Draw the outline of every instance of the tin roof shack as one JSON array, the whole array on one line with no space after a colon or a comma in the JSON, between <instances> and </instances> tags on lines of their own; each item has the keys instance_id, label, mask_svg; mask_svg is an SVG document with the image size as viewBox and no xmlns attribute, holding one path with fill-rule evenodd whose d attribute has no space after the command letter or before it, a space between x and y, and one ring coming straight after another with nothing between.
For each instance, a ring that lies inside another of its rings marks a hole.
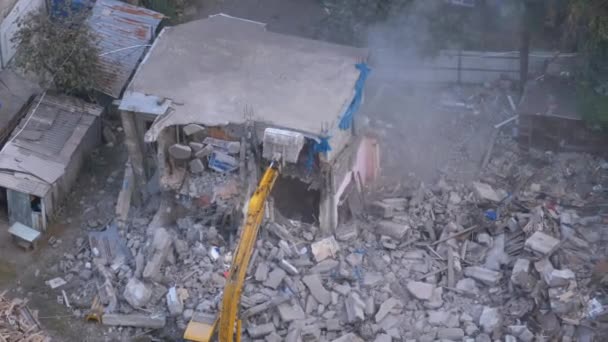
<instances>
[{"instance_id":1,"label":"tin roof shack","mask_svg":"<svg viewBox=\"0 0 608 342\"><path fill-rule=\"evenodd\" d=\"M164 16L160 13L114 0L97 0L88 21L89 25L99 38L100 57L98 63L101 73L99 84L97 90L114 98L120 98L124 89L156 35L156 31Z\"/></svg>"},{"instance_id":2,"label":"tin roof shack","mask_svg":"<svg viewBox=\"0 0 608 342\"><path fill-rule=\"evenodd\" d=\"M99 117L102 113L102 108L68 96L47 94L40 98L36 98L29 107L26 115L15 130L0 153L0 188L6 195L5 209L7 210L10 224L17 222L41 231L45 230L49 220L60 202L65 198L76 179L86 154L99 144L101 138Z\"/></svg>"},{"instance_id":3,"label":"tin roof shack","mask_svg":"<svg viewBox=\"0 0 608 342\"><path fill-rule=\"evenodd\" d=\"M226 168L233 172L224 172L222 177L239 178L242 187L247 175L262 168L259 157L251 168L253 155L261 156L264 130L270 126L301 134L305 141L296 166L286 166L274 189L275 204L286 211L297 211L298 207L308 207L295 216L308 216L326 229L335 228L338 222L338 202L353 177L352 169L355 164L356 146L352 128L353 117L362 99L363 86L369 70L365 64L357 64L368 56L365 50L270 32L263 24L220 14L173 27L164 28L126 90L119 108L126 113L138 113L132 116L136 128L134 143L144 150L152 143L157 143L159 173L163 184L181 184L186 174ZM257 181L254 176L248 187L250 192Z\"/></svg>"},{"instance_id":4,"label":"tin roof shack","mask_svg":"<svg viewBox=\"0 0 608 342\"><path fill-rule=\"evenodd\" d=\"M577 89L573 81L562 78L545 76L544 78L528 84L525 90L518 110L519 114L519 144L526 149L533 147L549 150L559 151L586 152L602 154L607 153L606 148L608 144L608 136L599 132L590 129L582 119L577 100Z\"/></svg>"}]
</instances>

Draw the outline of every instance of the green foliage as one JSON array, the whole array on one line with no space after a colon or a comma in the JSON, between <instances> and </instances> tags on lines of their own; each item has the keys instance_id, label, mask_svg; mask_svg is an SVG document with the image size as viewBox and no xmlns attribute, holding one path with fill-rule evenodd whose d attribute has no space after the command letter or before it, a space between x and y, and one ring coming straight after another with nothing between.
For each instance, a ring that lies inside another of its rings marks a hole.
<instances>
[{"instance_id":1,"label":"green foliage","mask_svg":"<svg viewBox=\"0 0 608 342\"><path fill-rule=\"evenodd\" d=\"M365 39L365 35L369 26L377 22L387 20L391 12L399 11L402 8L413 2L415 0L320 0L329 15L326 18L324 28L330 39L340 43L356 45L361 44Z\"/></svg>"},{"instance_id":2,"label":"green foliage","mask_svg":"<svg viewBox=\"0 0 608 342\"><path fill-rule=\"evenodd\" d=\"M590 124L599 126L608 132L608 98L606 89L608 85L608 7L605 0L570 0L568 9L567 26L565 37L576 42L579 51L582 55L582 68L579 78L582 84L577 92L577 97L583 118Z\"/></svg>"},{"instance_id":3,"label":"green foliage","mask_svg":"<svg viewBox=\"0 0 608 342\"><path fill-rule=\"evenodd\" d=\"M97 64L99 56L99 50L97 46L97 38L84 21L87 14L83 11L76 14L66 10L66 16L52 17L42 12L35 12L19 20L19 28L12 41L19 44L19 49L15 60L16 66L34 74L47 78L59 91L72 94L78 94L89 93L95 88L99 75Z\"/></svg>"},{"instance_id":4,"label":"green foliage","mask_svg":"<svg viewBox=\"0 0 608 342\"><path fill-rule=\"evenodd\" d=\"M604 131L608 132L608 96L601 95L587 85L580 85L577 90L578 109L582 114L583 118L590 126L598 126Z\"/></svg>"}]
</instances>

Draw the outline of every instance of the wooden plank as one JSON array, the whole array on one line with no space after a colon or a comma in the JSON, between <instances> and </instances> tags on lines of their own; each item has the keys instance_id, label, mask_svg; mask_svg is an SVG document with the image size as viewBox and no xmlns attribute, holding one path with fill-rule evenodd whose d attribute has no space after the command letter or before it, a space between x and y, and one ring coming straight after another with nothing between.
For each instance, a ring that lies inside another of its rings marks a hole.
<instances>
[{"instance_id":1,"label":"wooden plank","mask_svg":"<svg viewBox=\"0 0 608 342\"><path fill-rule=\"evenodd\" d=\"M141 327L144 328L163 328L166 324L166 317L161 315L155 316L151 316L140 314L131 314L127 315L121 314L104 314L102 317L102 322L104 325L119 326Z\"/></svg>"}]
</instances>

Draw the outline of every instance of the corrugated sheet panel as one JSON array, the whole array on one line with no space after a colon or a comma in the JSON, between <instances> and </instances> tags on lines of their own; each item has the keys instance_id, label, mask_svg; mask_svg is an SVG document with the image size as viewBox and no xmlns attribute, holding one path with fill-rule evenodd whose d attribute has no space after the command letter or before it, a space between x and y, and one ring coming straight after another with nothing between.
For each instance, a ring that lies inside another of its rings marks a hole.
<instances>
[{"instance_id":1,"label":"corrugated sheet panel","mask_svg":"<svg viewBox=\"0 0 608 342\"><path fill-rule=\"evenodd\" d=\"M98 90L115 98L119 98L123 90L144 54L148 45L152 42L156 29L163 18L162 14L150 10L113 0L98 0L93 9L89 22L90 27L97 33L99 40L98 44L100 49L99 67L101 71L101 76L99 81Z\"/></svg>"},{"instance_id":2,"label":"corrugated sheet panel","mask_svg":"<svg viewBox=\"0 0 608 342\"><path fill-rule=\"evenodd\" d=\"M0 152L0 163L2 171L9 172L14 171L14 174L29 174L43 182L51 184L63 175L66 167L70 162L74 152L87 131L101 111L102 107L86 104L80 100L63 95L56 96L46 94L42 100L40 96L35 99L28 110L28 113L16 129L11 139ZM6 182L18 184L14 177L4 176ZM15 187L5 186L0 178L0 185L21 191Z\"/></svg>"},{"instance_id":3,"label":"corrugated sheet panel","mask_svg":"<svg viewBox=\"0 0 608 342\"><path fill-rule=\"evenodd\" d=\"M11 172L0 172L0 187L11 189L17 191L34 195L40 197L44 197L49 190L51 185L31 179L27 179L20 177L15 174Z\"/></svg>"}]
</instances>

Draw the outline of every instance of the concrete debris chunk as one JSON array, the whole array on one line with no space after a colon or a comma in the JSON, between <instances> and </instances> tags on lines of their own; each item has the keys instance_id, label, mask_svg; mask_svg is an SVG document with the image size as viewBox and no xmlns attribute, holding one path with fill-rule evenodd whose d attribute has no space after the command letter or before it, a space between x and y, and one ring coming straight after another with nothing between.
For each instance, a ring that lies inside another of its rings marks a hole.
<instances>
[{"instance_id":1,"label":"concrete debris chunk","mask_svg":"<svg viewBox=\"0 0 608 342\"><path fill-rule=\"evenodd\" d=\"M250 337L253 338L260 338L275 332L275 327L273 323L265 323L267 324L255 325L250 325L247 327L247 331Z\"/></svg>"},{"instance_id":2,"label":"concrete debris chunk","mask_svg":"<svg viewBox=\"0 0 608 342\"><path fill-rule=\"evenodd\" d=\"M264 341L267 342L282 342L283 340L280 335L275 332L273 332L265 337Z\"/></svg>"},{"instance_id":3,"label":"concrete debris chunk","mask_svg":"<svg viewBox=\"0 0 608 342\"><path fill-rule=\"evenodd\" d=\"M567 314L575 311L579 309L581 305L581 303L579 299L579 295L576 290L571 290L561 287L555 287L548 290L549 297L551 310L556 314L559 315Z\"/></svg>"},{"instance_id":4,"label":"concrete debris chunk","mask_svg":"<svg viewBox=\"0 0 608 342\"><path fill-rule=\"evenodd\" d=\"M340 320L336 318L331 318L333 319L328 319L326 322L326 329L329 331L341 331L342 329L340 322Z\"/></svg>"},{"instance_id":5,"label":"concrete debris chunk","mask_svg":"<svg viewBox=\"0 0 608 342\"><path fill-rule=\"evenodd\" d=\"M272 272L269 273L267 278L264 282L264 286L274 289L277 289L285 277L286 273L283 269L279 268L275 268Z\"/></svg>"},{"instance_id":6,"label":"concrete debris chunk","mask_svg":"<svg viewBox=\"0 0 608 342\"><path fill-rule=\"evenodd\" d=\"M459 317L451 312L440 310L442 311L428 311L428 323L434 326L438 326L451 327L451 328L459 326Z\"/></svg>"},{"instance_id":7,"label":"concrete debris chunk","mask_svg":"<svg viewBox=\"0 0 608 342\"><path fill-rule=\"evenodd\" d=\"M502 323L502 315L499 309L485 306L483 309L482 313L480 317L479 324L483 331L489 334L493 333L497 329L501 327Z\"/></svg>"},{"instance_id":8,"label":"concrete debris chunk","mask_svg":"<svg viewBox=\"0 0 608 342\"><path fill-rule=\"evenodd\" d=\"M309 341L311 342L315 341L319 341L319 339L321 334L321 330L318 324L311 324L302 328L301 333L301 337L303 342Z\"/></svg>"},{"instance_id":9,"label":"concrete debris chunk","mask_svg":"<svg viewBox=\"0 0 608 342\"><path fill-rule=\"evenodd\" d=\"M201 173L205 171L205 167L203 163L200 159L196 158L197 159L192 159L189 163L190 171L195 174L197 174Z\"/></svg>"},{"instance_id":10,"label":"concrete debris chunk","mask_svg":"<svg viewBox=\"0 0 608 342\"><path fill-rule=\"evenodd\" d=\"M205 131L205 127L195 124L189 124L183 127L183 131L186 136L191 136L195 134L204 132Z\"/></svg>"},{"instance_id":11,"label":"concrete debris chunk","mask_svg":"<svg viewBox=\"0 0 608 342\"><path fill-rule=\"evenodd\" d=\"M320 303L324 305L328 305L331 301L331 296L330 292L326 290L322 283L321 279L318 274L313 274L304 276L302 280L307 287L310 291L312 296Z\"/></svg>"},{"instance_id":12,"label":"concrete debris chunk","mask_svg":"<svg viewBox=\"0 0 608 342\"><path fill-rule=\"evenodd\" d=\"M438 330L437 335L438 338L443 340L443 339L451 341L462 341L465 335L463 329L457 328L443 328Z\"/></svg>"},{"instance_id":13,"label":"concrete debris chunk","mask_svg":"<svg viewBox=\"0 0 608 342\"><path fill-rule=\"evenodd\" d=\"M393 217L395 209L394 206L393 206L382 201L375 201L369 205L369 210L371 214L376 215L383 218L388 218L386 219Z\"/></svg>"},{"instance_id":14,"label":"concrete debris chunk","mask_svg":"<svg viewBox=\"0 0 608 342\"><path fill-rule=\"evenodd\" d=\"M347 297L345 303L346 310L347 316L347 323L354 323L358 321L362 321L365 319L365 315L364 310L366 306L359 296L357 292L351 292Z\"/></svg>"},{"instance_id":15,"label":"concrete debris chunk","mask_svg":"<svg viewBox=\"0 0 608 342\"><path fill-rule=\"evenodd\" d=\"M498 284L498 283L502 277L502 273L477 266L474 266L465 268L464 273L467 277L470 277L483 283L487 285L492 286Z\"/></svg>"},{"instance_id":16,"label":"concrete debris chunk","mask_svg":"<svg viewBox=\"0 0 608 342\"><path fill-rule=\"evenodd\" d=\"M51 289L55 289L66 284L67 283L64 279L60 277L56 277L56 278L51 279L46 282L49 287L51 287Z\"/></svg>"},{"instance_id":17,"label":"concrete debris chunk","mask_svg":"<svg viewBox=\"0 0 608 342\"><path fill-rule=\"evenodd\" d=\"M560 242L559 240L549 235L539 231L537 231L528 238L525 242L525 247L530 250L545 255L554 249Z\"/></svg>"},{"instance_id":18,"label":"concrete debris chunk","mask_svg":"<svg viewBox=\"0 0 608 342\"><path fill-rule=\"evenodd\" d=\"M168 151L171 156L172 157L177 160L185 160L189 159L192 155L192 150L190 146L181 144L175 144L171 146L170 146L168 150Z\"/></svg>"},{"instance_id":19,"label":"concrete debris chunk","mask_svg":"<svg viewBox=\"0 0 608 342\"><path fill-rule=\"evenodd\" d=\"M516 337L523 342L532 342L534 339L534 334L524 325L512 325L514 326L509 326L507 327L507 331L512 335Z\"/></svg>"},{"instance_id":20,"label":"concrete debris chunk","mask_svg":"<svg viewBox=\"0 0 608 342\"><path fill-rule=\"evenodd\" d=\"M350 285L347 283L343 284L336 284L333 286L333 290L342 295L345 296L349 293L350 293L351 289Z\"/></svg>"},{"instance_id":21,"label":"concrete debris chunk","mask_svg":"<svg viewBox=\"0 0 608 342\"><path fill-rule=\"evenodd\" d=\"M195 154L196 156L196 153L204 148L204 144L195 142L190 142L188 145L190 146L192 150Z\"/></svg>"},{"instance_id":22,"label":"concrete debris chunk","mask_svg":"<svg viewBox=\"0 0 608 342\"><path fill-rule=\"evenodd\" d=\"M475 339L475 342L492 342L492 340L488 334L483 333L478 335L477 335Z\"/></svg>"},{"instance_id":23,"label":"concrete debris chunk","mask_svg":"<svg viewBox=\"0 0 608 342\"><path fill-rule=\"evenodd\" d=\"M435 287L434 285L422 282L414 281L409 281L406 286L407 290L416 298L420 300L429 300L432 298Z\"/></svg>"},{"instance_id":24,"label":"concrete debris chunk","mask_svg":"<svg viewBox=\"0 0 608 342\"><path fill-rule=\"evenodd\" d=\"M561 270L553 269L545 278L546 282L549 287L557 287L568 286L571 281L575 280L575 273L568 269Z\"/></svg>"},{"instance_id":25,"label":"concrete debris chunk","mask_svg":"<svg viewBox=\"0 0 608 342\"><path fill-rule=\"evenodd\" d=\"M378 223L377 228L377 234L381 235L385 235L398 240L402 239L405 235L410 229L410 226L406 225L406 224L394 222L394 221L383 220Z\"/></svg>"},{"instance_id":26,"label":"concrete debris chunk","mask_svg":"<svg viewBox=\"0 0 608 342\"><path fill-rule=\"evenodd\" d=\"M392 341L392 337L390 335L386 334L378 334L374 340L374 342L390 342Z\"/></svg>"},{"instance_id":27,"label":"concrete debris chunk","mask_svg":"<svg viewBox=\"0 0 608 342\"><path fill-rule=\"evenodd\" d=\"M310 273L318 273L320 274L329 272L335 269L339 266L340 262L334 259L326 259L314 265L310 270Z\"/></svg>"},{"instance_id":28,"label":"concrete debris chunk","mask_svg":"<svg viewBox=\"0 0 608 342\"><path fill-rule=\"evenodd\" d=\"M480 200L483 200L493 202L499 202L502 200L501 199L497 192L489 185L485 183L477 182L473 182L473 188L476 194Z\"/></svg>"},{"instance_id":29,"label":"concrete debris chunk","mask_svg":"<svg viewBox=\"0 0 608 342\"><path fill-rule=\"evenodd\" d=\"M347 334L342 336L338 338L331 341L332 342L363 342L365 341L358 336L353 333L349 333Z\"/></svg>"},{"instance_id":30,"label":"concrete debris chunk","mask_svg":"<svg viewBox=\"0 0 608 342\"><path fill-rule=\"evenodd\" d=\"M159 281L161 268L167 258L168 255L173 242L170 234L163 228L157 228L154 233L152 245L153 252L152 256L146 265L143 272L143 278L147 280L152 280Z\"/></svg>"},{"instance_id":31,"label":"concrete debris chunk","mask_svg":"<svg viewBox=\"0 0 608 342\"><path fill-rule=\"evenodd\" d=\"M531 268L530 261L527 259L521 258L517 259L513 267L511 277L511 282L515 285L520 287L525 290L532 290L536 283L536 279L534 277L530 272Z\"/></svg>"},{"instance_id":32,"label":"concrete debris chunk","mask_svg":"<svg viewBox=\"0 0 608 342\"><path fill-rule=\"evenodd\" d=\"M376 323L378 323L384 319L391 311L395 307L400 304L400 301L395 298L391 297L382 303L379 308L377 314L376 312L375 319Z\"/></svg>"},{"instance_id":33,"label":"concrete debris chunk","mask_svg":"<svg viewBox=\"0 0 608 342\"><path fill-rule=\"evenodd\" d=\"M140 308L146 305L150 301L153 291L146 284L135 278L130 278L123 292L123 296L130 305L135 308Z\"/></svg>"},{"instance_id":34,"label":"concrete debris chunk","mask_svg":"<svg viewBox=\"0 0 608 342\"><path fill-rule=\"evenodd\" d=\"M285 259L281 259L281 260L278 264L279 266L289 274L292 275L297 275L299 274L299 270Z\"/></svg>"},{"instance_id":35,"label":"concrete debris chunk","mask_svg":"<svg viewBox=\"0 0 608 342\"><path fill-rule=\"evenodd\" d=\"M184 309L184 305L181 298L179 296L176 287L171 287L167 293L166 298L167 302L167 306L171 315L176 316L181 315Z\"/></svg>"},{"instance_id":36,"label":"concrete debris chunk","mask_svg":"<svg viewBox=\"0 0 608 342\"><path fill-rule=\"evenodd\" d=\"M335 235L337 240L342 241L351 241L357 238L358 234L358 226L355 222L351 222L346 224L341 224L336 228Z\"/></svg>"},{"instance_id":37,"label":"concrete debris chunk","mask_svg":"<svg viewBox=\"0 0 608 342\"><path fill-rule=\"evenodd\" d=\"M257 267L254 276L257 282L263 282L267 279L270 269L269 265L265 262L260 262Z\"/></svg>"},{"instance_id":38,"label":"concrete debris chunk","mask_svg":"<svg viewBox=\"0 0 608 342\"><path fill-rule=\"evenodd\" d=\"M313 256L314 256L316 261L319 262L331 257L331 258L335 257L340 249L339 245L334 236L331 236L311 244L311 248Z\"/></svg>"},{"instance_id":39,"label":"concrete debris chunk","mask_svg":"<svg viewBox=\"0 0 608 342\"><path fill-rule=\"evenodd\" d=\"M466 294L470 295L475 296L479 294L479 289L474 279L470 278L464 278L459 280L456 284L456 288Z\"/></svg>"},{"instance_id":40,"label":"concrete debris chunk","mask_svg":"<svg viewBox=\"0 0 608 342\"><path fill-rule=\"evenodd\" d=\"M277 306L280 317L283 322L290 322L296 320L302 320L306 318L306 315L302 307L298 304L283 303Z\"/></svg>"},{"instance_id":41,"label":"concrete debris chunk","mask_svg":"<svg viewBox=\"0 0 608 342\"><path fill-rule=\"evenodd\" d=\"M441 287L437 287L433 290L433 294L430 299L431 300L425 301L423 303L424 307L430 309L438 309L442 307L443 305L443 288Z\"/></svg>"},{"instance_id":42,"label":"concrete debris chunk","mask_svg":"<svg viewBox=\"0 0 608 342\"><path fill-rule=\"evenodd\" d=\"M368 287L372 287L376 285L381 283L384 279L384 278L381 274L372 272L366 272L363 278L363 285Z\"/></svg>"},{"instance_id":43,"label":"concrete debris chunk","mask_svg":"<svg viewBox=\"0 0 608 342\"><path fill-rule=\"evenodd\" d=\"M161 315L150 315L150 316L142 314L128 314L130 315L121 314L107 313L102 316L102 322L104 325L117 326L137 327L142 328L147 328L156 329L163 328L166 324L166 320L165 316Z\"/></svg>"},{"instance_id":44,"label":"concrete debris chunk","mask_svg":"<svg viewBox=\"0 0 608 342\"><path fill-rule=\"evenodd\" d=\"M202 159L203 159L211 155L213 152L214 151L213 146L209 145L205 145L203 148L195 152L195 158Z\"/></svg>"}]
</instances>

